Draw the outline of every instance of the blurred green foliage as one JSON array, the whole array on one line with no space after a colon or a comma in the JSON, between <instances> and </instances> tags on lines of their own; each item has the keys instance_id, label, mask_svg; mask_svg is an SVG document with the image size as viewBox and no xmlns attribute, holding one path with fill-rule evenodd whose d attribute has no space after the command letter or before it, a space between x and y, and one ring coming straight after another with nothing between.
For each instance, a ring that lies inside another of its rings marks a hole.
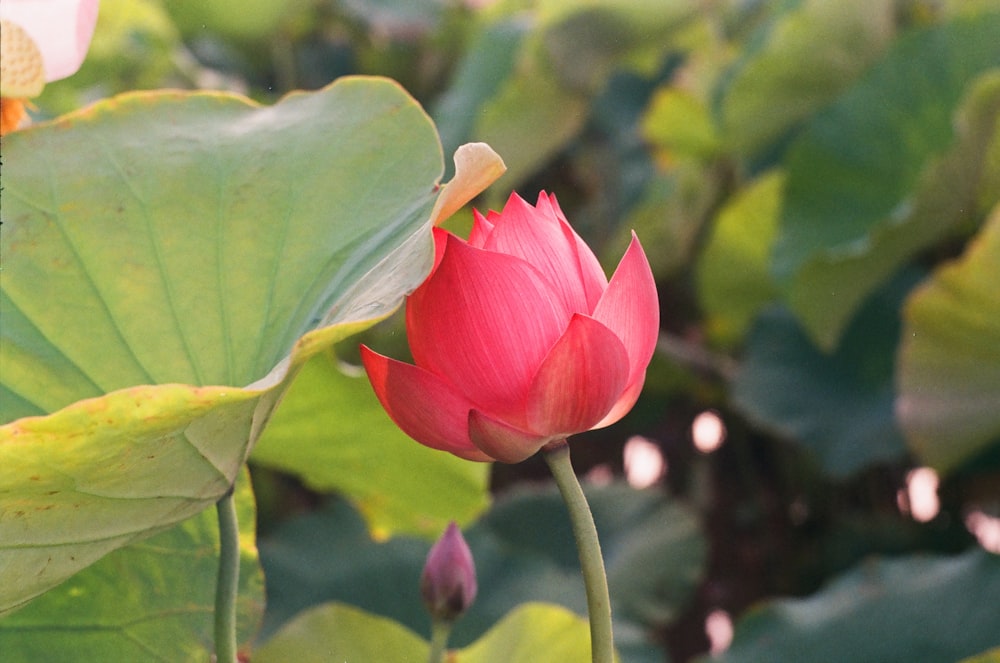
<instances>
[{"instance_id":1,"label":"blurred green foliage","mask_svg":"<svg viewBox=\"0 0 1000 663\"><path fill-rule=\"evenodd\" d=\"M643 242L660 283L664 339L635 412L611 429L580 436L574 452L580 471L602 466L620 474L622 444L634 433L657 441L669 464L661 488L685 516L664 513L661 524L620 516L651 539L633 554L616 603L625 617L618 640L626 661L682 661L707 650L704 615L719 608L735 616L780 594L810 598L762 605L737 626L730 660L851 660L860 651L882 661L881 645L925 661L953 661L1000 645L995 555L972 551L977 541L964 524L974 512L1000 519L1000 114L1000 4L994 0L660 0L468 0L298 0L291 2L104 0L91 55L79 75L50 86L37 103L44 117L123 90L179 86L236 90L268 104L291 90L317 88L346 73L382 74L395 78L423 104L435 122L447 155L466 140L486 140L506 160L510 171L478 202L496 207L513 187L529 199L539 188L556 192L570 220L612 268L633 227ZM309 445L331 442L302 436L294 460L262 445L260 460L284 472L255 467L264 567L281 562L268 582L276 610L365 594L367 610L380 611L368 581L386 567L414 575L423 542L402 538L380 545L312 509L331 500ZM511 487L544 476L540 464L492 468L497 505L480 523L529 520L538 506L519 500ZM338 591L310 593L282 568L316 568L315 546L328 538L338 541L330 565L353 569ZM911 519L906 495L908 470L926 464L941 472L940 511L926 523ZM689 424L704 410L717 411L729 430L724 446L710 456L693 449ZM659 538L690 516L707 555L683 564ZM698 586L666 606L635 598L644 576L670 587ZM497 574L484 577L480 600L490 606L525 580ZM397 319L368 332L371 343L402 346ZM539 598L579 608L579 597L550 593ZM960 557L928 560L926 553L956 554ZM411 549L394 558L390 544ZM882 553L895 560L865 561Z\"/></svg>"}]
</instances>

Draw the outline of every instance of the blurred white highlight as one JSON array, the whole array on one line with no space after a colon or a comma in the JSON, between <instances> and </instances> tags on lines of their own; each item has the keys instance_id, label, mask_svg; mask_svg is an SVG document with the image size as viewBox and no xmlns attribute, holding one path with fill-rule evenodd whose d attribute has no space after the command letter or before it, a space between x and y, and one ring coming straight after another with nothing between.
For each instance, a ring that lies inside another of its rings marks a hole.
<instances>
[{"instance_id":1,"label":"blurred white highlight","mask_svg":"<svg viewBox=\"0 0 1000 663\"><path fill-rule=\"evenodd\" d=\"M605 486L611 484L614 479L614 473L611 467L607 463L603 463L594 466L586 473L585 478L591 483L598 486Z\"/></svg>"},{"instance_id":2,"label":"blurred white highlight","mask_svg":"<svg viewBox=\"0 0 1000 663\"><path fill-rule=\"evenodd\" d=\"M651 486L658 482L666 472L666 462L658 445L646 438L639 436L633 436L627 440L623 452L625 477L630 486L641 489Z\"/></svg>"},{"instance_id":3,"label":"blurred white highlight","mask_svg":"<svg viewBox=\"0 0 1000 663\"><path fill-rule=\"evenodd\" d=\"M696 448L703 453L710 453L718 449L724 443L727 433L725 424L716 412L710 410L706 410L695 417L691 427L692 439Z\"/></svg>"},{"instance_id":4,"label":"blurred white highlight","mask_svg":"<svg viewBox=\"0 0 1000 663\"><path fill-rule=\"evenodd\" d=\"M900 509L904 512L908 511L913 519L919 522L927 522L936 517L940 510L940 503L937 493L939 482L939 477L933 469L926 467L921 467L912 470L907 474L905 495L901 493L897 499Z\"/></svg>"},{"instance_id":5,"label":"blurred white highlight","mask_svg":"<svg viewBox=\"0 0 1000 663\"><path fill-rule=\"evenodd\" d=\"M732 619L727 611L720 609L716 609L708 614L705 621L705 632L708 638L710 645L710 653L714 655L719 654L727 650L732 642L734 631Z\"/></svg>"},{"instance_id":6,"label":"blurred white highlight","mask_svg":"<svg viewBox=\"0 0 1000 663\"><path fill-rule=\"evenodd\" d=\"M979 510L974 510L966 515L964 522L969 531L976 537L982 547L986 550L994 554L1000 554L1000 518L989 515Z\"/></svg>"}]
</instances>

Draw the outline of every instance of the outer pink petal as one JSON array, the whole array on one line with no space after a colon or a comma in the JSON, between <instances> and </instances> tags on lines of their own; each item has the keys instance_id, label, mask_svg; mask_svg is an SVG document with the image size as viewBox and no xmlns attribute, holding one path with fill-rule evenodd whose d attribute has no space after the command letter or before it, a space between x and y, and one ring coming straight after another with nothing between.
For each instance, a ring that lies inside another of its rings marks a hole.
<instances>
[{"instance_id":1,"label":"outer pink petal","mask_svg":"<svg viewBox=\"0 0 1000 663\"><path fill-rule=\"evenodd\" d=\"M521 258L538 269L561 296L567 308L574 312L588 313L593 309L588 303L581 272L577 238L571 228L558 218L547 197L542 194L538 208L532 207L515 193L511 195L501 214L495 218L495 227L483 248Z\"/></svg>"},{"instance_id":2,"label":"outer pink petal","mask_svg":"<svg viewBox=\"0 0 1000 663\"><path fill-rule=\"evenodd\" d=\"M637 379L633 380L623 392L607 414L598 423L591 427L591 429L596 429L605 427L617 422L632 409L638 399L644 383L646 373L644 369Z\"/></svg>"},{"instance_id":3,"label":"outer pink petal","mask_svg":"<svg viewBox=\"0 0 1000 663\"><path fill-rule=\"evenodd\" d=\"M89 48L98 13L98 0L3 0L0 16L21 26L29 34L43 55L46 81L50 82L64 78L76 72L80 67Z\"/></svg>"},{"instance_id":4,"label":"outer pink petal","mask_svg":"<svg viewBox=\"0 0 1000 663\"><path fill-rule=\"evenodd\" d=\"M435 272L443 257L448 237L450 233L440 228L435 227L432 231L435 251L435 256L433 266L428 278Z\"/></svg>"},{"instance_id":5,"label":"outer pink petal","mask_svg":"<svg viewBox=\"0 0 1000 663\"><path fill-rule=\"evenodd\" d=\"M529 392L527 404L528 424L532 430L546 435L564 437L590 429L606 415L621 395L629 375L629 360L623 344L614 333L598 321L582 315L575 315L566 332L554 346L540 367Z\"/></svg>"},{"instance_id":6,"label":"outer pink petal","mask_svg":"<svg viewBox=\"0 0 1000 663\"><path fill-rule=\"evenodd\" d=\"M654 352L659 332L659 307L655 283L648 261L634 232L632 241L611 279L607 289L594 310L593 317L604 324L620 338L628 353L630 369L628 383L630 388L639 382Z\"/></svg>"},{"instance_id":7,"label":"outer pink petal","mask_svg":"<svg viewBox=\"0 0 1000 663\"><path fill-rule=\"evenodd\" d=\"M364 366L377 397L392 420L408 435L425 446L448 452L467 460L486 461L492 460L472 444L468 434L468 414L473 405L438 377L418 367L383 356L362 345L361 355Z\"/></svg>"},{"instance_id":8,"label":"outer pink petal","mask_svg":"<svg viewBox=\"0 0 1000 663\"><path fill-rule=\"evenodd\" d=\"M469 413L468 426L470 437L477 447L493 458L506 463L518 463L533 455L553 439L522 430L493 418L473 408Z\"/></svg>"},{"instance_id":9,"label":"outer pink petal","mask_svg":"<svg viewBox=\"0 0 1000 663\"><path fill-rule=\"evenodd\" d=\"M566 328L571 315L534 268L518 258L473 248L453 236L449 236L445 254L435 273L408 299L406 315L409 344L417 364L438 375L482 409L507 420L520 421L524 416L524 399L531 381L545 355Z\"/></svg>"}]
</instances>

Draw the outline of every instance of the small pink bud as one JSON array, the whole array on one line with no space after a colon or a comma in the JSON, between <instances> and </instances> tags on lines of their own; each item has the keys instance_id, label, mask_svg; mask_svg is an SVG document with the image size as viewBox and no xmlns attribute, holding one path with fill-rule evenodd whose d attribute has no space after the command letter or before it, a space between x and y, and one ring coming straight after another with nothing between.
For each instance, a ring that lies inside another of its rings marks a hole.
<instances>
[{"instance_id":1,"label":"small pink bud","mask_svg":"<svg viewBox=\"0 0 1000 663\"><path fill-rule=\"evenodd\" d=\"M452 522L441 537L430 550L423 571L420 584L421 594L427 609L435 620L453 621L463 614L472 604L477 592L476 572L471 552L458 527Z\"/></svg>"}]
</instances>

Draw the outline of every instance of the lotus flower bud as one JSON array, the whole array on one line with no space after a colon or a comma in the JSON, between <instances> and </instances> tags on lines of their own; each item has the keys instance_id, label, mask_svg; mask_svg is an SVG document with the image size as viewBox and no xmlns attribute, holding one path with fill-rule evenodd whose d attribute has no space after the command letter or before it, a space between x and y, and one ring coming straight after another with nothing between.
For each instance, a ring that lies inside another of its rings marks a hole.
<instances>
[{"instance_id":1,"label":"lotus flower bud","mask_svg":"<svg viewBox=\"0 0 1000 663\"><path fill-rule=\"evenodd\" d=\"M454 621L466 611L474 601L477 591L476 572L471 552L456 524L451 522L441 537L430 550L422 574L420 584L421 594L426 607L434 619L449 622Z\"/></svg>"}]
</instances>

